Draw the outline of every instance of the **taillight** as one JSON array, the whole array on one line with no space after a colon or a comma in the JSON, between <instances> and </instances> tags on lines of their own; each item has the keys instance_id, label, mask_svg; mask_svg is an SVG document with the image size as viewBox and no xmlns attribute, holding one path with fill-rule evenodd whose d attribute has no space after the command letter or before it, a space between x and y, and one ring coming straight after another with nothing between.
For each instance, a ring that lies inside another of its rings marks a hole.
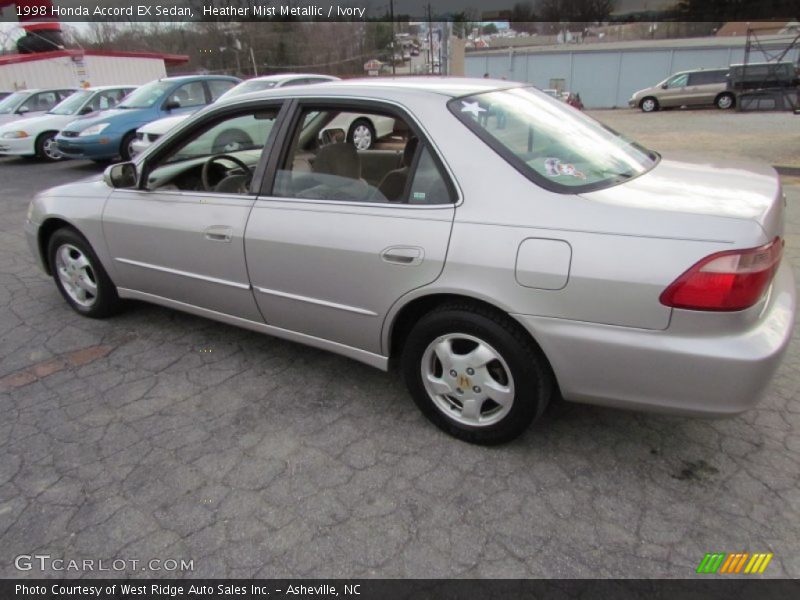
<instances>
[{"instance_id":1,"label":"taillight","mask_svg":"<svg viewBox=\"0 0 800 600\"><path fill-rule=\"evenodd\" d=\"M777 236L772 242L757 248L721 252L710 255L697 263L675 280L660 296L661 303L670 307L695 310L714 311L731 311L742 310L754 305L762 296L770 284L782 257L783 241Z\"/></svg>"}]
</instances>

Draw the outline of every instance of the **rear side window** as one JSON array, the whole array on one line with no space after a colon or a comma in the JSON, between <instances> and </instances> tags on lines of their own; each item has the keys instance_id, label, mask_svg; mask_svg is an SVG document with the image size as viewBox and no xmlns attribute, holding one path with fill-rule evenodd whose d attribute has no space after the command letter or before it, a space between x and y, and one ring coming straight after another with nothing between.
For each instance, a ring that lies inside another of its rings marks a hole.
<instances>
[{"instance_id":1,"label":"rear side window","mask_svg":"<svg viewBox=\"0 0 800 600\"><path fill-rule=\"evenodd\" d=\"M690 74L689 81L689 85L703 85L724 83L726 79L726 71L702 71Z\"/></svg>"}]
</instances>

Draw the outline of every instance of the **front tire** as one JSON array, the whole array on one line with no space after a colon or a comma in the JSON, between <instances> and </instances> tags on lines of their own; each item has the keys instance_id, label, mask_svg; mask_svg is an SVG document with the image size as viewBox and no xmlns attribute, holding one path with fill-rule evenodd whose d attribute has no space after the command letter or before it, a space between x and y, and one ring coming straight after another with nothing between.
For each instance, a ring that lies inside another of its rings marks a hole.
<instances>
[{"instance_id":1,"label":"front tire","mask_svg":"<svg viewBox=\"0 0 800 600\"><path fill-rule=\"evenodd\" d=\"M133 132L129 132L124 136L120 145L120 156L123 162L130 161L133 157L134 153L132 145L136 138L136 134L134 130Z\"/></svg>"},{"instance_id":2,"label":"front tire","mask_svg":"<svg viewBox=\"0 0 800 600\"><path fill-rule=\"evenodd\" d=\"M715 105L718 109L723 110L728 110L734 108L735 104L735 99L733 95L729 93L723 93L718 96L715 101Z\"/></svg>"},{"instance_id":3,"label":"front tire","mask_svg":"<svg viewBox=\"0 0 800 600\"><path fill-rule=\"evenodd\" d=\"M640 103L640 107L642 111L646 113L653 112L659 110L659 104L656 98L650 97L645 97Z\"/></svg>"},{"instance_id":4,"label":"front tire","mask_svg":"<svg viewBox=\"0 0 800 600\"><path fill-rule=\"evenodd\" d=\"M468 304L447 304L421 318L409 334L403 351L403 371L407 386L417 406L428 419L445 432L467 442L488 445L504 443L513 440L541 415L553 394L554 380L548 363L541 351L520 327L508 317L485 308Z\"/></svg>"},{"instance_id":5,"label":"front tire","mask_svg":"<svg viewBox=\"0 0 800 600\"><path fill-rule=\"evenodd\" d=\"M36 140L35 148L36 156L40 159L52 162L59 161L64 158L58 150L55 138L58 132L52 131L43 133Z\"/></svg>"},{"instance_id":6,"label":"front tire","mask_svg":"<svg viewBox=\"0 0 800 600\"><path fill-rule=\"evenodd\" d=\"M90 318L103 318L111 315L119 310L121 303L114 285L90 245L82 236L72 229L62 228L53 233L48 243L48 260L56 286L66 301L77 313Z\"/></svg>"},{"instance_id":7,"label":"front tire","mask_svg":"<svg viewBox=\"0 0 800 600\"><path fill-rule=\"evenodd\" d=\"M351 126L348 132L347 141L355 146L357 150L368 150L373 147L375 140L376 132L371 122L366 119L357 119Z\"/></svg>"}]
</instances>

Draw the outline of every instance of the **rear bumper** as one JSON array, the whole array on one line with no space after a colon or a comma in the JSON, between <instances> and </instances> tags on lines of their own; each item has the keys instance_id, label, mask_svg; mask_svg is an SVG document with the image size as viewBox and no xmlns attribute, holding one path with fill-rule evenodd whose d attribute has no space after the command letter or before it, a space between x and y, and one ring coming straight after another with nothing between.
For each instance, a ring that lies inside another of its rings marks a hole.
<instances>
[{"instance_id":1,"label":"rear bumper","mask_svg":"<svg viewBox=\"0 0 800 600\"><path fill-rule=\"evenodd\" d=\"M35 155L34 138L29 136L28 138L14 139L0 139L0 155L27 156L31 156Z\"/></svg>"},{"instance_id":2,"label":"rear bumper","mask_svg":"<svg viewBox=\"0 0 800 600\"><path fill-rule=\"evenodd\" d=\"M696 321L712 314L675 310L670 327L660 332L522 315L514 315L537 340L550 361L565 399L574 401L640 410L707 416L721 416L739 413L753 407L764 393L791 339L796 307L796 289L790 266L784 261L778 272L758 318L751 326L735 333L705 332L696 326Z\"/></svg>"}]
</instances>

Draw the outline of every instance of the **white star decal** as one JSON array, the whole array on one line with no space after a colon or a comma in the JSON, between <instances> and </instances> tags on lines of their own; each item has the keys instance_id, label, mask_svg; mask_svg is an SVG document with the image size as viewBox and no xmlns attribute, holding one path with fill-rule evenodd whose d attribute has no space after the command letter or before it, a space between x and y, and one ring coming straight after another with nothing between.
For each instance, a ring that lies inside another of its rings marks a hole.
<instances>
[{"instance_id":1,"label":"white star decal","mask_svg":"<svg viewBox=\"0 0 800 600\"><path fill-rule=\"evenodd\" d=\"M487 109L480 107L478 101L470 102L462 101L462 105L461 113L467 112L471 113L473 116L478 117L480 112L485 112Z\"/></svg>"}]
</instances>

